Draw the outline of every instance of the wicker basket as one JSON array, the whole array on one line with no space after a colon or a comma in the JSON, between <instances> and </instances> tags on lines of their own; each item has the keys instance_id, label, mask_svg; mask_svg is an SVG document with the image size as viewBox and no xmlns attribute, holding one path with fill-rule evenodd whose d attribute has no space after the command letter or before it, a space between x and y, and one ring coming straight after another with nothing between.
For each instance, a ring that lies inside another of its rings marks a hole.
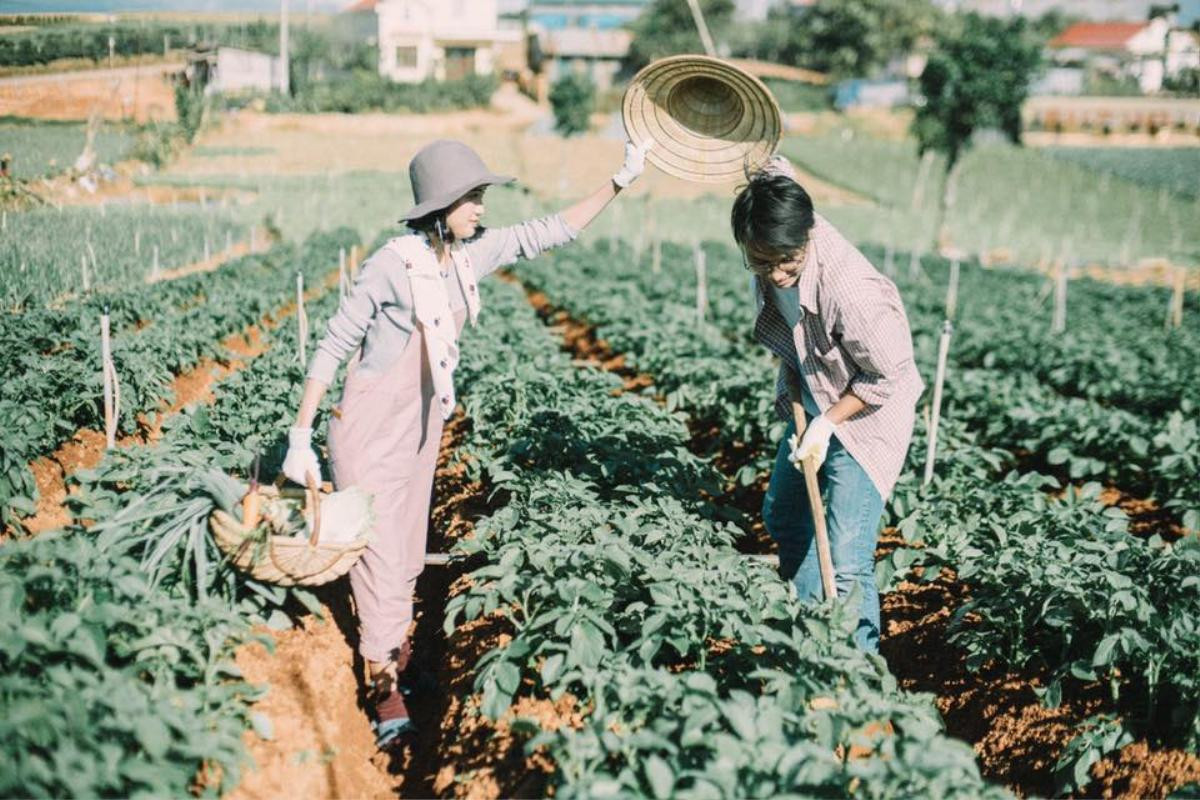
<instances>
[{"instance_id":1,"label":"wicker basket","mask_svg":"<svg viewBox=\"0 0 1200 800\"><path fill-rule=\"evenodd\" d=\"M282 491L276 486L259 487L262 522L254 529L248 529L233 516L219 509L210 516L210 528L219 547L239 569L249 573L257 580L285 586L312 586L326 583L345 575L361 556L369 543L371 525L367 525L349 542L325 543L320 542L322 495L313 482L308 490ZM303 536L303 527L296 525L292 512L302 502L305 506L302 517L311 517L311 536Z\"/></svg>"}]
</instances>

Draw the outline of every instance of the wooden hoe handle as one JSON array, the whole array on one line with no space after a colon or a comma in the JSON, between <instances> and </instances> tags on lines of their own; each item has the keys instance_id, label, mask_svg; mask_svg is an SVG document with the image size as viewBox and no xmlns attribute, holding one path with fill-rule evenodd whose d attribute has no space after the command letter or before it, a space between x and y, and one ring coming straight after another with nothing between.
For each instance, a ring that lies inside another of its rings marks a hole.
<instances>
[{"instance_id":1,"label":"wooden hoe handle","mask_svg":"<svg viewBox=\"0 0 1200 800\"><path fill-rule=\"evenodd\" d=\"M836 598L837 594L825 513L818 480L817 466L812 458L803 460L803 469L807 494L814 518L815 539L817 550L818 562L825 599L832 600ZM805 413L801 401L801 391L793 379L789 379L788 386L798 441L803 435L807 426Z\"/></svg>"}]
</instances>

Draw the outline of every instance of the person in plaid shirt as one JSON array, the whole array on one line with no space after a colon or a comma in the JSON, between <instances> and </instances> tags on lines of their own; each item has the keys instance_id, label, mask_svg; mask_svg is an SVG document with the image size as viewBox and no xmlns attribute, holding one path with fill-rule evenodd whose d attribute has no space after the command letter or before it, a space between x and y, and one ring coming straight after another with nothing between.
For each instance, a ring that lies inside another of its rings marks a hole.
<instances>
[{"instance_id":1,"label":"person in plaid shirt","mask_svg":"<svg viewBox=\"0 0 1200 800\"><path fill-rule=\"evenodd\" d=\"M795 422L791 421L778 450L763 508L764 525L779 547L781 577L793 582L801 599L819 600L822 596L813 517L799 463L812 455L818 463L838 595L843 599L857 588L861 604L856 640L862 648L877 652L880 626L879 595L874 579L874 555L884 504L901 471L911 439L917 401L925 387L914 363L909 323L897 288L816 211L785 158L776 155L763 170L755 172L735 200L731 215L733 233L750 273L756 309L755 338L782 360L776 387L776 408L789 421L793 398L801 401L808 423L801 440L795 443Z\"/></svg>"}]
</instances>

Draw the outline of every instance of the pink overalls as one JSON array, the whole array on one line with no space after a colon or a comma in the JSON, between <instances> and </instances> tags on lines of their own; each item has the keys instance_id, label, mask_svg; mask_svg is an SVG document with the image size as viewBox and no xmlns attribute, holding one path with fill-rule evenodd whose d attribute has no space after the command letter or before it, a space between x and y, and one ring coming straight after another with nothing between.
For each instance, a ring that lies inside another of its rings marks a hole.
<instances>
[{"instance_id":1,"label":"pink overalls","mask_svg":"<svg viewBox=\"0 0 1200 800\"><path fill-rule=\"evenodd\" d=\"M372 493L375 524L373 540L349 574L361 631L359 650L367 660L385 662L406 641L413 616L413 599L417 579L423 570L432 490L443 424L443 404L453 403L453 389L439 391L429 362L430 352L446 354L444 348L427 343L427 324L452 322L457 339L469 310L449 312L447 306L431 304L428 313L418 307L418 323L396 362L384 374L363 376L350 364L339 409L330 420L328 443L334 483L338 490L354 485ZM468 262L460 268L469 271L462 279L473 295L476 291L473 270ZM457 350L450 358L457 362Z\"/></svg>"}]
</instances>

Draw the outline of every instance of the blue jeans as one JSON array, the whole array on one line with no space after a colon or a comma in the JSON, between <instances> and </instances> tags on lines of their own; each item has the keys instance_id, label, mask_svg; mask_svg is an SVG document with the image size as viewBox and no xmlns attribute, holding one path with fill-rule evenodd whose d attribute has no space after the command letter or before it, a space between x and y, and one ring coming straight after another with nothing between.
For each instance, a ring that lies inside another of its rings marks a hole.
<instances>
[{"instance_id":1,"label":"blue jeans","mask_svg":"<svg viewBox=\"0 0 1200 800\"><path fill-rule=\"evenodd\" d=\"M874 576L874 555L884 503L872 481L860 465L835 437L831 438L827 457L819 472L819 482L825 503L826 519L838 597L845 599L856 585L860 588L862 602L855 640L865 650L877 652L880 626L879 596ZM781 578L792 580L802 600L821 601L824 597L815 542L815 526L802 473L789 462L788 440L795 431L794 421L788 427L780 444L763 507L764 522L768 532L778 545Z\"/></svg>"}]
</instances>

